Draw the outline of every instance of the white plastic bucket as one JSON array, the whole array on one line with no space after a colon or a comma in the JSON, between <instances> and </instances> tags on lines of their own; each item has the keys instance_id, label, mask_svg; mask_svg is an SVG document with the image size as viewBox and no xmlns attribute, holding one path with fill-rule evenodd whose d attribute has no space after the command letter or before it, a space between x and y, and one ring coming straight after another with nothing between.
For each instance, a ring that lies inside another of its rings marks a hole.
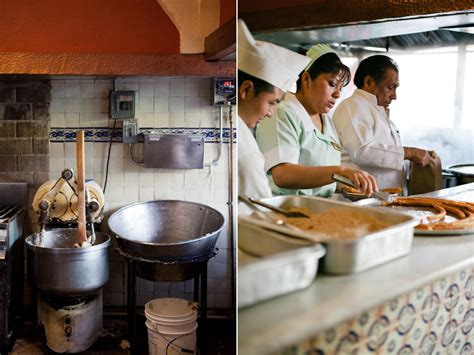
<instances>
[{"instance_id":1,"label":"white plastic bucket","mask_svg":"<svg viewBox=\"0 0 474 355\"><path fill-rule=\"evenodd\" d=\"M187 300L175 298L160 298L149 301L145 305L145 315L147 319L146 324L148 331L149 354L153 355L190 354L190 352L195 353L196 344L197 314L197 305Z\"/></svg>"},{"instance_id":2,"label":"white plastic bucket","mask_svg":"<svg viewBox=\"0 0 474 355\"><path fill-rule=\"evenodd\" d=\"M182 355L196 354L196 334L197 324L195 321L193 329L189 332L175 332L171 334L159 332L156 332L152 323L147 319L146 324L148 331L148 339L149 355Z\"/></svg>"},{"instance_id":3,"label":"white plastic bucket","mask_svg":"<svg viewBox=\"0 0 474 355\"><path fill-rule=\"evenodd\" d=\"M191 320L192 318L197 316L197 308L196 304L187 300L176 298L160 298L149 301L145 305L145 310L151 317L155 317L159 321L163 320L166 321L170 321Z\"/></svg>"},{"instance_id":4,"label":"white plastic bucket","mask_svg":"<svg viewBox=\"0 0 474 355\"><path fill-rule=\"evenodd\" d=\"M189 315L180 317L172 317L172 318L159 315L155 313L149 312L149 311L145 309L145 314L146 318L152 321L160 323L169 324L182 324L191 322L196 321L197 317L197 311L194 312Z\"/></svg>"}]
</instances>

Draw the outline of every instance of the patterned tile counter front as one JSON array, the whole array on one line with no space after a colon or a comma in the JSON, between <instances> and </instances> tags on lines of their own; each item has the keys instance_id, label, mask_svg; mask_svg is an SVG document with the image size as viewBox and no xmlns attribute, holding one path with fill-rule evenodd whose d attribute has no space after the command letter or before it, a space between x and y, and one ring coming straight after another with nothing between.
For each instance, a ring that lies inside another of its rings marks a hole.
<instances>
[{"instance_id":1,"label":"patterned tile counter front","mask_svg":"<svg viewBox=\"0 0 474 355\"><path fill-rule=\"evenodd\" d=\"M409 255L360 273L340 276L318 275L315 281L306 289L273 299L239 310L238 338L239 342L239 354L246 355L277 354L281 355L364 354L393 354L400 355L417 354L434 355L455 354L474 355L474 233L461 235L421 237L414 237L412 249ZM472 197L474 183L444 190L432 196L452 196L462 201L462 195Z\"/></svg>"},{"instance_id":2,"label":"patterned tile counter front","mask_svg":"<svg viewBox=\"0 0 474 355\"><path fill-rule=\"evenodd\" d=\"M286 355L295 354L320 354L395 354L399 355L420 354L453 354L472 355L474 350L474 331L472 330L474 321L474 311L473 292L474 270L462 270L390 301L320 334L277 353Z\"/></svg>"}]
</instances>

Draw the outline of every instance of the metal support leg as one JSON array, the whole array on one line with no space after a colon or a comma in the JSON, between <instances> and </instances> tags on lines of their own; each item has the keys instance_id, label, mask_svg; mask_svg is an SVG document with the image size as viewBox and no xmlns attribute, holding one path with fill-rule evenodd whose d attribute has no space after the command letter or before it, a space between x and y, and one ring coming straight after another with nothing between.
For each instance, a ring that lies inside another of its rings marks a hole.
<instances>
[{"instance_id":1,"label":"metal support leg","mask_svg":"<svg viewBox=\"0 0 474 355\"><path fill-rule=\"evenodd\" d=\"M193 297L193 301L199 303L199 284L200 276L198 273L194 278Z\"/></svg>"},{"instance_id":2,"label":"metal support leg","mask_svg":"<svg viewBox=\"0 0 474 355\"><path fill-rule=\"evenodd\" d=\"M128 259L127 300L128 326L128 333L130 344L130 354L134 355L138 353L137 349L136 324L136 263L133 259Z\"/></svg>"},{"instance_id":3,"label":"metal support leg","mask_svg":"<svg viewBox=\"0 0 474 355\"><path fill-rule=\"evenodd\" d=\"M208 262L203 263L200 278L201 276L201 285L200 289L201 297L200 309L201 313L200 325L201 329L200 336L201 343L200 346L201 354L207 354L207 330L208 332L207 325L207 268Z\"/></svg>"}]
</instances>

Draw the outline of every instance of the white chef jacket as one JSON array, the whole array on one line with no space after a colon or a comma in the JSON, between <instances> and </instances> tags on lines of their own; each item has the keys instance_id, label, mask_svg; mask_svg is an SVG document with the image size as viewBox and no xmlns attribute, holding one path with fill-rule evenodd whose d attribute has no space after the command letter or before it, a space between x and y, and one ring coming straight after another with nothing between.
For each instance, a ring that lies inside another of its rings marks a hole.
<instances>
[{"instance_id":1,"label":"white chef jacket","mask_svg":"<svg viewBox=\"0 0 474 355\"><path fill-rule=\"evenodd\" d=\"M352 96L341 102L335 111L332 117L342 148L342 164L365 170L374 176L380 188L399 187L403 186L404 149L401 144L399 133L395 125L389 118L389 114L382 106L378 106L376 96L361 89L356 89Z\"/></svg>"},{"instance_id":2,"label":"white chef jacket","mask_svg":"<svg viewBox=\"0 0 474 355\"><path fill-rule=\"evenodd\" d=\"M264 168L265 160L250 129L247 126L243 120L239 117L238 130L238 167L239 189L239 194L241 194L258 199L266 197L271 197L272 193L269 184Z\"/></svg>"}]
</instances>

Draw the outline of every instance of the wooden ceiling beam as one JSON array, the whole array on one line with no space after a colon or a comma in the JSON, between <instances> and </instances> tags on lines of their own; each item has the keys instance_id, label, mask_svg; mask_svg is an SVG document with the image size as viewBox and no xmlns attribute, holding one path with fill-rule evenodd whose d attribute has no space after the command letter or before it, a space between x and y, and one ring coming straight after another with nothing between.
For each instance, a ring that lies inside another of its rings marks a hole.
<instances>
[{"instance_id":1,"label":"wooden ceiling beam","mask_svg":"<svg viewBox=\"0 0 474 355\"><path fill-rule=\"evenodd\" d=\"M407 1L370 0L361 2L360 0L322 0L309 4L294 6L291 0L287 0L288 6L279 2L277 8L272 8L272 3L260 7L258 11L251 11L247 12L239 10L239 18L242 18L253 33L269 32L291 30L301 30L346 24L418 16L425 16L439 14L444 14L473 10L472 0L440 1L413 0ZM240 0L238 5L245 9L245 3L252 0Z\"/></svg>"},{"instance_id":2,"label":"wooden ceiling beam","mask_svg":"<svg viewBox=\"0 0 474 355\"><path fill-rule=\"evenodd\" d=\"M236 51L236 18L234 17L228 21L213 32L205 38L205 61L214 61L221 60L227 57Z\"/></svg>"}]
</instances>

